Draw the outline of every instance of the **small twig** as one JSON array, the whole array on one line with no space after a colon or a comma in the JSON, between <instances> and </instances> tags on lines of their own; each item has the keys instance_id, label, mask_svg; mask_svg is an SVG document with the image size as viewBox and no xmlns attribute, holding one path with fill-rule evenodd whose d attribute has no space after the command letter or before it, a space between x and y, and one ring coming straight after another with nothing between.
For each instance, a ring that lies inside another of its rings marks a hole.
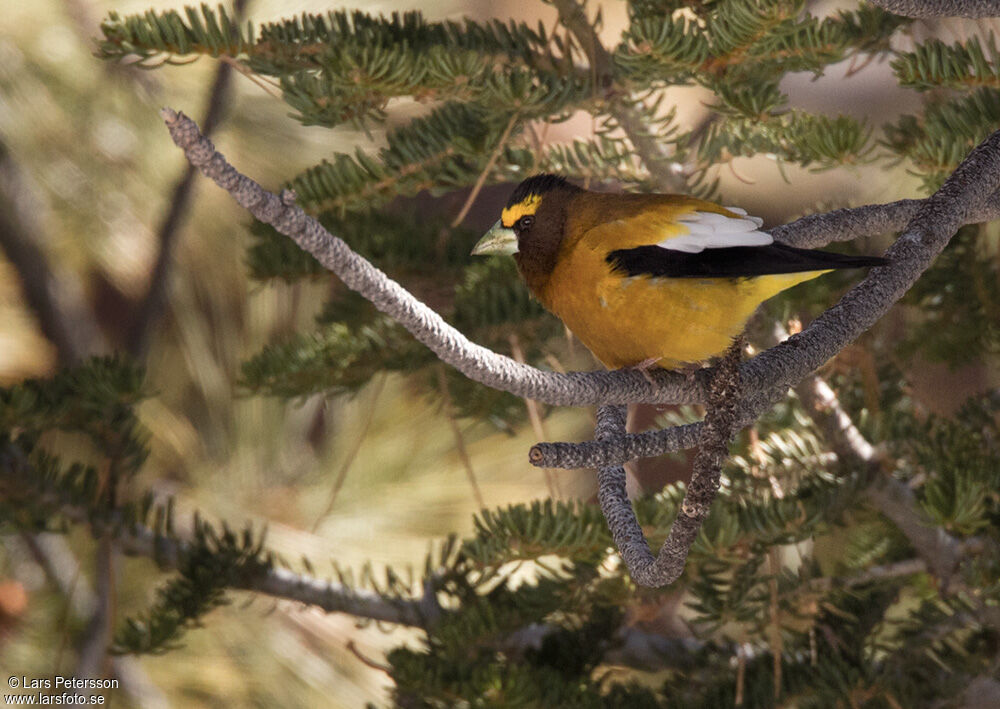
<instances>
[{"instance_id":1,"label":"small twig","mask_svg":"<svg viewBox=\"0 0 1000 709\"><path fill-rule=\"evenodd\" d=\"M737 171L735 165L735 158L728 160L726 164L734 178L743 183L743 184L752 185L756 183L753 179L740 175Z\"/></svg>"},{"instance_id":2,"label":"small twig","mask_svg":"<svg viewBox=\"0 0 1000 709\"><path fill-rule=\"evenodd\" d=\"M132 357L143 358L146 354L153 334L166 304L169 279L178 235L191 206L196 168L188 163L182 176L175 186L165 214L157 232L158 253L150 277L149 286L137 310L126 336L126 346ZM232 79L232 66L224 61L219 66L208 94L207 105L202 123L202 129L207 136L214 131L228 106ZM244 13L247 0L233 0L233 22L239 23Z\"/></svg>"},{"instance_id":3,"label":"small twig","mask_svg":"<svg viewBox=\"0 0 1000 709\"><path fill-rule=\"evenodd\" d=\"M536 438L542 440L548 437L539 409L538 401L528 398L523 398L525 403L531 425ZM561 492L558 488L558 482L550 468L542 468L550 498L561 497ZM525 358L516 333L510 333L509 340L513 358L520 363L525 363Z\"/></svg>"},{"instance_id":4,"label":"small twig","mask_svg":"<svg viewBox=\"0 0 1000 709\"><path fill-rule=\"evenodd\" d=\"M356 436L352 446L341 465L337 475L327 504L312 526L311 531L316 532L322 522L333 509L347 475L355 460L366 437L372 422L379 397L383 389L387 378L384 373L374 385L363 423L361 429Z\"/></svg>"},{"instance_id":5,"label":"small twig","mask_svg":"<svg viewBox=\"0 0 1000 709\"><path fill-rule=\"evenodd\" d=\"M747 665L746 652L745 631L741 631L740 640L736 645L737 663L737 673L735 681L735 694L734 703L735 707L742 707L744 702L745 683L746 663Z\"/></svg>"},{"instance_id":6,"label":"small twig","mask_svg":"<svg viewBox=\"0 0 1000 709\"><path fill-rule=\"evenodd\" d=\"M280 82L257 74L235 58L225 55L220 55L219 60L243 75L249 80L271 96L281 100Z\"/></svg>"},{"instance_id":7,"label":"small twig","mask_svg":"<svg viewBox=\"0 0 1000 709\"><path fill-rule=\"evenodd\" d=\"M485 504L470 457L466 448L464 438L455 416L453 402L448 387L444 367L440 365L437 368L437 373L439 388L444 404L444 411L452 432L458 454L462 463L479 509L485 509Z\"/></svg>"},{"instance_id":8,"label":"small twig","mask_svg":"<svg viewBox=\"0 0 1000 709\"><path fill-rule=\"evenodd\" d=\"M722 466L728 456L728 443L737 419L737 404L739 400L739 364L743 345L741 337L729 349L716 371L709 397L709 404L699 441L699 451L694 461L691 479L671 529L657 557L653 557L627 496L625 470L622 466L600 468L598 472L598 499L616 546L634 581L640 585L658 587L672 583L682 574L691 545L708 514L718 489ZM608 437L621 437L625 424L623 407L604 406L599 409L595 438L599 441Z\"/></svg>"},{"instance_id":9,"label":"small twig","mask_svg":"<svg viewBox=\"0 0 1000 709\"><path fill-rule=\"evenodd\" d=\"M781 567L779 555L780 551L778 547L771 547L767 552L770 577L768 581L769 592L770 642L773 667L772 666L774 696L776 700L781 697L783 644L780 621L780 612L778 594L778 577Z\"/></svg>"},{"instance_id":10,"label":"small twig","mask_svg":"<svg viewBox=\"0 0 1000 709\"><path fill-rule=\"evenodd\" d=\"M462 207L449 226L453 229L462 223L484 185L488 175L502 152L519 117L519 113L514 112L500 137L496 146L479 175Z\"/></svg>"},{"instance_id":11,"label":"small twig","mask_svg":"<svg viewBox=\"0 0 1000 709\"><path fill-rule=\"evenodd\" d=\"M357 647L353 638L346 642L346 647L362 664L391 676L391 666L379 663L361 653Z\"/></svg>"}]
</instances>

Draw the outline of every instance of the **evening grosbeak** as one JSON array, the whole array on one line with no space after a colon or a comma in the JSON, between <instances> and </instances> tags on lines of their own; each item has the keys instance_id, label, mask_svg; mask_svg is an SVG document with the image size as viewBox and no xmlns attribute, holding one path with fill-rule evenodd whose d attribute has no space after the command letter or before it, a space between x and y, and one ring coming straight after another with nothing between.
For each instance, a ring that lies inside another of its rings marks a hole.
<instances>
[{"instance_id":1,"label":"evening grosbeak","mask_svg":"<svg viewBox=\"0 0 1000 709\"><path fill-rule=\"evenodd\" d=\"M761 302L792 286L835 269L872 267L886 264L883 258L845 255L785 246L760 229L762 220L741 210L681 195L596 193L578 188L561 177L543 174L526 179L514 190L500 218L474 248L472 254L511 254L531 293L578 337L607 368L660 366L667 369L684 368L725 352Z\"/></svg>"}]
</instances>

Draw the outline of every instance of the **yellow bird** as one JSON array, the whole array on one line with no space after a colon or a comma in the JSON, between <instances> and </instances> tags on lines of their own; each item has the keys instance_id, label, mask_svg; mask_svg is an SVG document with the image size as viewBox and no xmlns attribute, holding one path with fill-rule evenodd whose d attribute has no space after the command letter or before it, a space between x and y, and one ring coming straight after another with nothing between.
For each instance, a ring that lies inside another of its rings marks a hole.
<instances>
[{"instance_id":1,"label":"yellow bird","mask_svg":"<svg viewBox=\"0 0 1000 709\"><path fill-rule=\"evenodd\" d=\"M526 179L514 190L500 218L472 250L473 254L512 254L531 293L563 322L607 368L659 366L670 370L700 363L725 351L761 302L790 287L834 269L884 266L883 258L850 256L775 244L770 234L759 230L763 221L741 210L681 195L596 193L578 188L557 175L539 175Z\"/></svg>"}]
</instances>

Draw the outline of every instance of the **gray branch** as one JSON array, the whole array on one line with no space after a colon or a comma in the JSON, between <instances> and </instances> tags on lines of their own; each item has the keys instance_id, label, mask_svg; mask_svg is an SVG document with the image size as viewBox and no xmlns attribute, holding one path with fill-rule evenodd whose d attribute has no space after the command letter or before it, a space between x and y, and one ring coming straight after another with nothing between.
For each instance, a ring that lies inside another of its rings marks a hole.
<instances>
[{"instance_id":1,"label":"gray branch","mask_svg":"<svg viewBox=\"0 0 1000 709\"><path fill-rule=\"evenodd\" d=\"M421 600L399 599L386 599L371 591L350 588L334 582L272 566L261 575L241 575L232 588L266 594L273 597L312 605L329 612L344 612L357 617L411 626L425 627L441 614L432 590L426 587L424 596ZM118 539L122 553L131 556L142 556L156 559L163 566L177 569L190 547L182 540L156 536L149 528L139 527L134 530L121 530Z\"/></svg>"},{"instance_id":2,"label":"gray branch","mask_svg":"<svg viewBox=\"0 0 1000 709\"><path fill-rule=\"evenodd\" d=\"M294 194L285 190L280 198L236 171L199 131L197 125L184 115L167 108L161 111L174 142L182 148L190 161L259 219L276 227L386 314L395 319L443 361L477 382L521 396L559 405L650 403L689 403L703 400L712 369L700 371L691 380L677 372L659 372L653 385L637 371L557 373L539 371L473 343L434 312L294 205ZM816 369L878 320L915 282L961 225L996 216L1000 209L995 196L1000 180L1000 131L976 147L936 194L918 203L914 214L910 202L837 211L803 220L806 241L830 240L844 227L856 235L864 228L895 229L908 217L905 232L888 251L889 264L872 272L804 331L742 365L740 375L749 399L742 405L740 421L762 414L766 403ZM655 437L594 442L575 464L597 467L623 462L622 454L633 454L629 446L642 445L644 455L658 455L691 443L700 429L688 428L676 432L664 431ZM566 463L542 449L530 462L547 467L567 467ZM796 222L777 231L784 242L798 243Z\"/></svg>"},{"instance_id":3,"label":"gray branch","mask_svg":"<svg viewBox=\"0 0 1000 709\"><path fill-rule=\"evenodd\" d=\"M626 493L626 476L623 466L602 467L598 471L598 500L615 544L634 581L643 586L660 587L673 583L683 571L690 548L709 513L719 487L722 466L728 456L728 444L736 422L739 397L739 364L743 340L738 340L730 348L717 369L710 394L709 405L698 442L699 450L694 462L691 479L671 529L657 556L653 556ZM625 431L625 412L622 406L604 406L599 408L595 436L598 441L620 438Z\"/></svg>"},{"instance_id":4,"label":"gray branch","mask_svg":"<svg viewBox=\"0 0 1000 709\"><path fill-rule=\"evenodd\" d=\"M868 0L873 4L887 11L898 15L916 18L953 17L980 18L1000 16L1000 3L996 0Z\"/></svg>"},{"instance_id":5,"label":"gray branch","mask_svg":"<svg viewBox=\"0 0 1000 709\"><path fill-rule=\"evenodd\" d=\"M424 627L442 614L432 587L425 585L423 597L419 600L383 598L374 592L350 588L343 585L272 566L257 574L241 574L231 588L262 593L275 597L313 605L330 612L346 612L361 618ZM111 519L94 517L91 511L63 495L54 491L38 492L32 491L31 496L36 503L57 511L68 520L88 527L92 536L98 539L112 539L118 551L126 556L141 556L153 559L164 569L179 569L192 545L182 538L157 534L147 526L117 524ZM16 444L0 448L0 493L9 494L37 477L31 462Z\"/></svg>"}]
</instances>

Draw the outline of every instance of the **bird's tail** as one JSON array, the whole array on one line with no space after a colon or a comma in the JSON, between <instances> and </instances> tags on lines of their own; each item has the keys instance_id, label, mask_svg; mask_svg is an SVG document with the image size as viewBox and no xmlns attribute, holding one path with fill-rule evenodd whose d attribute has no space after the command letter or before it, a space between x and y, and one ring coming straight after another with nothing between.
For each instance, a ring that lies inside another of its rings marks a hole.
<instances>
[{"instance_id":1,"label":"bird's tail","mask_svg":"<svg viewBox=\"0 0 1000 709\"><path fill-rule=\"evenodd\" d=\"M770 248L780 253L781 257L775 261L790 271L841 269L881 267L886 265L890 262L882 257L849 255L825 251L798 248L778 243L774 243Z\"/></svg>"}]
</instances>

